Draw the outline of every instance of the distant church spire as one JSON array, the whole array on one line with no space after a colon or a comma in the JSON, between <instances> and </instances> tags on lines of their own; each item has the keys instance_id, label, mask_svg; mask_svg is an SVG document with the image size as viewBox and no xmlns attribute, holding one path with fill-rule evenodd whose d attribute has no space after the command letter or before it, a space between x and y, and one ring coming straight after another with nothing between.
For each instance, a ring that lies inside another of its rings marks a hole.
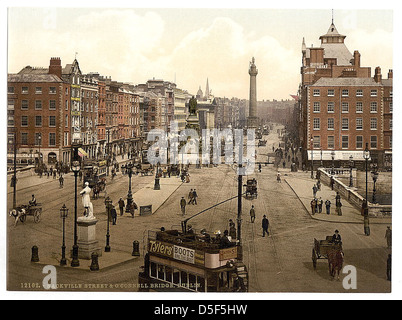
<instances>
[{"instance_id":1,"label":"distant church spire","mask_svg":"<svg viewBox=\"0 0 402 320\"><path fill-rule=\"evenodd\" d=\"M209 86L208 77L207 80L206 85L205 98L208 99L210 94Z\"/></svg>"}]
</instances>

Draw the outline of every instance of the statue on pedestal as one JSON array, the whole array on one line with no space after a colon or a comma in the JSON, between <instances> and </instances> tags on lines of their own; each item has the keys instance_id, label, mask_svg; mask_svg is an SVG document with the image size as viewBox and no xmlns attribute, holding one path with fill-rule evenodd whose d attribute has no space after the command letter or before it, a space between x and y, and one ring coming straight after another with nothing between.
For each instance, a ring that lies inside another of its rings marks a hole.
<instances>
[{"instance_id":1,"label":"statue on pedestal","mask_svg":"<svg viewBox=\"0 0 402 320\"><path fill-rule=\"evenodd\" d=\"M196 115L197 107L197 100L194 96L190 99L189 104L189 111L190 115Z\"/></svg>"},{"instance_id":2,"label":"statue on pedestal","mask_svg":"<svg viewBox=\"0 0 402 320\"><path fill-rule=\"evenodd\" d=\"M94 215L93 214L93 205L91 202L90 198L90 194L92 190L89 186L89 184L87 181L85 184L85 187L80 193L82 197L82 203L85 209L84 214L84 216L88 219L95 219Z\"/></svg>"}]
</instances>

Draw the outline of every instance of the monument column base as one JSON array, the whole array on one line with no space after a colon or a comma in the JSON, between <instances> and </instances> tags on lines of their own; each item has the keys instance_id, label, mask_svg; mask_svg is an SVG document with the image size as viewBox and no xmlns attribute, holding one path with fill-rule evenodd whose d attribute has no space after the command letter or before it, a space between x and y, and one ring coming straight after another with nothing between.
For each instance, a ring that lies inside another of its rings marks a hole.
<instances>
[{"instance_id":1,"label":"monument column base","mask_svg":"<svg viewBox=\"0 0 402 320\"><path fill-rule=\"evenodd\" d=\"M78 238L77 242L79 249L78 254L78 258L81 259L91 260L92 253L97 253L100 257L102 254L102 249L99 245L96 239L96 225L98 220L94 218L93 219L89 219L85 217L81 217L77 219L78 233Z\"/></svg>"}]
</instances>

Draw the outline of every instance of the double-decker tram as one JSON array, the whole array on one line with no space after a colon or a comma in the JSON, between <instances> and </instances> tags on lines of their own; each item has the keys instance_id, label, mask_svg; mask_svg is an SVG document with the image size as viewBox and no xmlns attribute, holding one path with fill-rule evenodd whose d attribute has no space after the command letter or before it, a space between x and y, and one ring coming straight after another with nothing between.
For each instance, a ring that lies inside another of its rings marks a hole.
<instances>
[{"instance_id":1,"label":"double-decker tram","mask_svg":"<svg viewBox=\"0 0 402 320\"><path fill-rule=\"evenodd\" d=\"M145 254L143 270L139 275L139 283L140 291L180 291L203 292L248 292L248 271L241 258L242 248L236 241L231 239L226 233L222 236L219 231L211 235L204 230L198 232L186 226L177 229L154 231L149 231L146 243L147 254Z\"/></svg>"}]
</instances>

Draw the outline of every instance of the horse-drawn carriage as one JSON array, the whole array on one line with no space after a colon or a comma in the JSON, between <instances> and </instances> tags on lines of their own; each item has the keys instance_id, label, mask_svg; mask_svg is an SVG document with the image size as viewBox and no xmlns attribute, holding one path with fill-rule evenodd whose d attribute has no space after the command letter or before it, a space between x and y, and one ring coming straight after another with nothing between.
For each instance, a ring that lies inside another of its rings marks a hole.
<instances>
[{"instance_id":1,"label":"horse-drawn carriage","mask_svg":"<svg viewBox=\"0 0 402 320\"><path fill-rule=\"evenodd\" d=\"M250 179L247 179L247 184L245 185L246 189L245 195L246 199L250 199L257 198L258 194L257 189L257 180L254 178Z\"/></svg>"},{"instance_id":2,"label":"horse-drawn carriage","mask_svg":"<svg viewBox=\"0 0 402 320\"><path fill-rule=\"evenodd\" d=\"M38 203L34 205L22 205L10 211L10 216L12 216L15 220L15 224L16 226L19 220L22 223L26 222L27 216L32 216L35 223L39 223L41 219L42 209L42 205Z\"/></svg>"},{"instance_id":3,"label":"horse-drawn carriage","mask_svg":"<svg viewBox=\"0 0 402 320\"><path fill-rule=\"evenodd\" d=\"M267 142L267 140L259 140L258 145L258 147L262 146L266 146Z\"/></svg>"},{"instance_id":4,"label":"horse-drawn carriage","mask_svg":"<svg viewBox=\"0 0 402 320\"><path fill-rule=\"evenodd\" d=\"M94 185L92 189L93 193L93 199L98 199L101 192L104 192L105 199L106 197L106 178L101 178L101 179L97 181L95 185Z\"/></svg>"},{"instance_id":5,"label":"horse-drawn carriage","mask_svg":"<svg viewBox=\"0 0 402 320\"><path fill-rule=\"evenodd\" d=\"M338 272L338 279L339 277L339 273L342 268L343 262L343 252L342 243L338 243L333 241L333 236L327 236L325 240L318 240L314 238L314 245L312 251L312 255L313 267L315 271L317 268L317 261L320 259L327 259L329 266L329 270L331 277L335 277L336 272Z\"/></svg>"}]
</instances>

